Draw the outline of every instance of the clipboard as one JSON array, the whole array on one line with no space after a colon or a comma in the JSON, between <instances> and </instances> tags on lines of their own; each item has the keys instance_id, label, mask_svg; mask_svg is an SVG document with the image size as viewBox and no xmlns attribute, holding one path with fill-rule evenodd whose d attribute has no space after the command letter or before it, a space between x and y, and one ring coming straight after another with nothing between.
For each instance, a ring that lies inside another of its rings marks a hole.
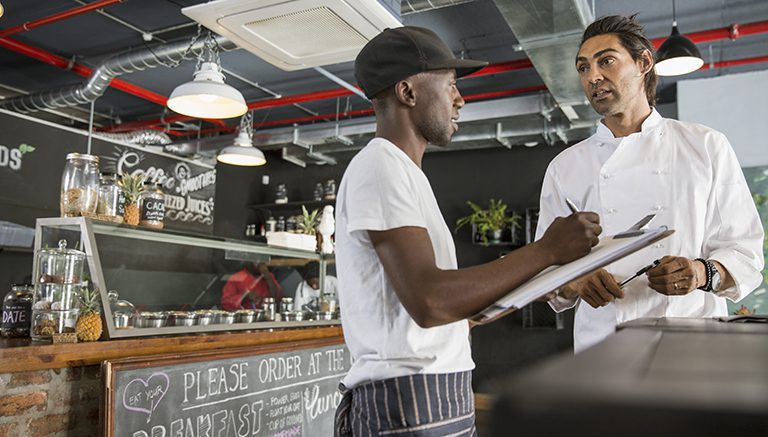
<instances>
[{"instance_id":1,"label":"clipboard","mask_svg":"<svg viewBox=\"0 0 768 437\"><path fill-rule=\"evenodd\" d=\"M580 278L669 236L675 232L664 225L656 228L641 230L634 230L630 237L625 231L620 238L610 237L602 238L599 244L592 248L591 252L583 257L565 265L549 267L469 319L475 324L486 324L517 310L543 296L576 279Z\"/></svg>"}]
</instances>

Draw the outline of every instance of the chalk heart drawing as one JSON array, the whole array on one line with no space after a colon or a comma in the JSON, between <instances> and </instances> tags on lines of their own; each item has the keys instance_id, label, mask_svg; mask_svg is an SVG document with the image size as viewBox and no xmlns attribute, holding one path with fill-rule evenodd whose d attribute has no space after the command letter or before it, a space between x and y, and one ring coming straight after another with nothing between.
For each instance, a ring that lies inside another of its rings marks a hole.
<instances>
[{"instance_id":1,"label":"chalk heart drawing","mask_svg":"<svg viewBox=\"0 0 768 437\"><path fill-rule=\"evenodd\" d=\"M147 424L151 419L152 413L166 394L168 390L170 382L170 378L166 373L160 372L152 373L146 380L138 378L132 380L127 384L123 393L123 406L128 410L147 414Z\"/></svg>"}]
</instances>

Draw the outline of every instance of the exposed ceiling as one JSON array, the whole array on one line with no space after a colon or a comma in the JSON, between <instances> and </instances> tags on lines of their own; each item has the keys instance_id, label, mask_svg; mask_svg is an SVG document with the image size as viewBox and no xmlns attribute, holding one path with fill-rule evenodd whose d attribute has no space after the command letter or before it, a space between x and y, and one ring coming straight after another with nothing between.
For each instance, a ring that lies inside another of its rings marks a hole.
<instances>
[{"instance_id":1,"label":"exposed ceiling","mask_svg":"<svg viewBox=\"0 0 768 437\"><path fill-rule=\"evenodd\" d=\"M637 13L651 39L667 37L671 28L672 0L402 0L402 23L428 27L438 33L459 56L490 61L493 71L460 80L459 87L468 102L462 114L462 126L452 149L480 147L506 147L576 141L590 135L596 116L585 104L574 81L573 54L582 27L594 16ZM158 51L169 44L187 45L198 32L198 25L180 12L182 8L204 2L192 0L0 0L6 11L0 22L0 96L10 98L85 84L90 72L116 53ZM338 85L339 81L355 84L351 62L322 67L330 75L315 69L285 72L244 50L233 49L220 55L228 83L241 91L254 111L255 143L266 150L281 150L282 156L295 162L327 163L362 146L374 131L370 103ZM176 86L191 79L196 63L191 57L174 68L163 66L120 74L95 102L94 130L118 132L148 128L168 132L180 154L198 152L208 157L231 142L239 119L212 122L186 119L165 108L162 103ZM708 68L683 77L697 78L768 69L768 2L764 0L680 0L676 1L678 27L683 34L694 34ZM90 104L31 112L34 116L87 129ZM107 6L43 25L37 20L96 3ZM675 78L661 78L660 104L675 102ZM728 28L735 23L742 28L754 22L749 34L727 39ZM561 105L573 106L576 114L561 111Z\"/></svg>"}]
</instances>

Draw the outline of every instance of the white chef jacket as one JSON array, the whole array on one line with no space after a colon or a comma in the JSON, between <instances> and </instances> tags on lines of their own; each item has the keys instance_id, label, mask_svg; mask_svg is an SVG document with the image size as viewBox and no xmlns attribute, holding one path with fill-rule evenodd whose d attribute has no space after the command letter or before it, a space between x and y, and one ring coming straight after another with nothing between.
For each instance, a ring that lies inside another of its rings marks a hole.
<instances>
[{"instance_id":1,"label":"white chef jacket","mask_svg":"<svg viewBox=\"0 0 768 437\"><path fill-rule=\"evenodd\" d=\"M321 289L315 290L303 279L297 286L294 296L294 306L296 310L301 310L305 304L312 307L319 307L318 299L320 299ZM322 290L325 295L334 300L337 299L337 278L330 275L325 275L325 286Z\"/></svg>"},{"instance_id":2,"label":"white chef jacket","mask_svg":"<svg viewBox=\"0 0 768 437\"><path fill-rule=\"evenodd\" d=\"M608 266L606 270L620 281L630 276L642 267L665 255L712 259L720 262L733 277L736 286L713 293L696 290L684 296L665 296L650 288L644 275L624 287L625 297L598 309L574 299L554 298L549 304L558 312L577 306L574 329L574 350L578 352L602 340L613 332L617 324L643 317L707 317L727 315L726 297L734 301L742 299L762 283L763 253L763 229L755 206L734 152L724 134L701 125L662 118L654 108L637 133L618 138L601 122L593 136L563 151L550 163L543 182L536 238L540 238L556 217L570 214L564 199L568 196L582 211L593 211L599 214L604 236L620 233L647 214L657 214L652 226L665 225L676 231L672 236Z\"/></svg>"}]
</instances>

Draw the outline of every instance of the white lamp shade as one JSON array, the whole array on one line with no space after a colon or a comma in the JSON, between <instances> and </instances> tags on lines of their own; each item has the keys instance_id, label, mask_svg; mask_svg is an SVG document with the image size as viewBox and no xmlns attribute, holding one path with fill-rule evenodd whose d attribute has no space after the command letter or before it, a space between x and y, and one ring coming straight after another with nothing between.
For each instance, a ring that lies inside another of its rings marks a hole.
<instances>
[{"instance_id":1,"label":"white lamp shade","mask_svg":"<svg viewBox=\"0 0 768 437\"><path fill-rule=\"evenodd\" d=\"M671 58L657 62L655 66L656 72L659 76L675 76L687 74L697 70L703 66L704 60L698 57L686 56L677 57Z\"/></svg>"},{"instance_id":2,"label":"white lamp shade","mask_svg":"<svg viewBox=\"0 0 768 437\"><path fill-rule=\"evenodd\" d=\"M196 118L213 119L221 119L237 117L243 115L248 109L245 99L239 91L227 84L204 80L202 81L195 80L183 84L175 88L167 102L167 106L172 110L180 114Z\"/></svg>"},{"instance_id":3,"label":"white lamp shade","mask_svg":"<svg viewBox=\"0 0 768 437\"><path fill-rule=\"evenodd\" d=\"M258 166L266 164L266 159L264 153L256 147L244 145L232 145L221 150L217 157L217 161L227 164L242 166Z\"/></svg>"}]
</instances>

